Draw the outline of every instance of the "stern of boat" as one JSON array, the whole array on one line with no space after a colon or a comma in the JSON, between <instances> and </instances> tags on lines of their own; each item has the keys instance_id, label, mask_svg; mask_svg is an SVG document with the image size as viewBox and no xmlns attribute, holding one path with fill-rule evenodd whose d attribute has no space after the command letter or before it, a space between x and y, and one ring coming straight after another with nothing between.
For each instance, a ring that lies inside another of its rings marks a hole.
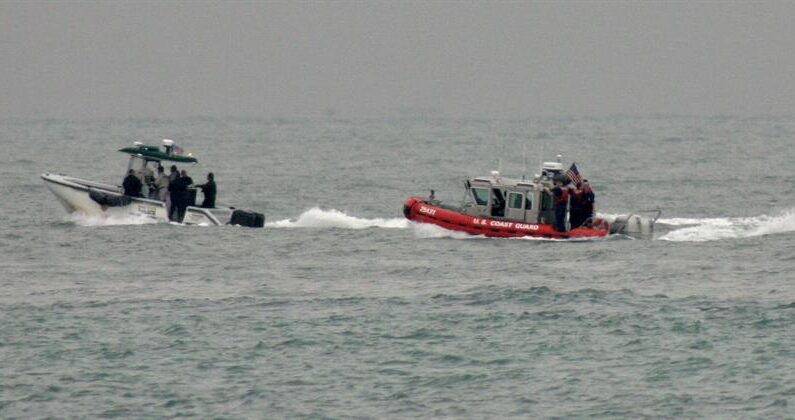
<instances>
[{"instance_id":1,"label":"stern of boat","mask_svg":"<svg viewBox=\"0 0 795 420\"><path fill-rule=\"evenodd\" d=\"M654 213L654 215L647 216L635 213L616 216L614 220L610 224L610 234L621 234L636 238L646 239L653 237L654 226L661 213L660 209L642 213Z\"/></svg>"}]
</instances>

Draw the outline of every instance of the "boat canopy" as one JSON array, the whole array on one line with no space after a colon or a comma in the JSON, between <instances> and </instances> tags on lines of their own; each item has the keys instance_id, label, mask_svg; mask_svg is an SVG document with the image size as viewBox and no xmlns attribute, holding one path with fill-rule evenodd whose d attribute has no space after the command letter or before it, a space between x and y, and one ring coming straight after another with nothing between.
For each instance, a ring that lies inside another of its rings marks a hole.
<instances>
[{"instance_id":1,"label":"boat canopy","mask_svg":"<svg viewBox=\"0 0 795 420\"><path fill-rule=\"evenodd\" d=\"M119 150L121 152L137 156L141 156L150 160L163 161L169 161L187 163L198 163L197 159L191 156L165 153L158 148L160 147L139 144L131 147L126 147Z\"/></svg>"}]
</instances>

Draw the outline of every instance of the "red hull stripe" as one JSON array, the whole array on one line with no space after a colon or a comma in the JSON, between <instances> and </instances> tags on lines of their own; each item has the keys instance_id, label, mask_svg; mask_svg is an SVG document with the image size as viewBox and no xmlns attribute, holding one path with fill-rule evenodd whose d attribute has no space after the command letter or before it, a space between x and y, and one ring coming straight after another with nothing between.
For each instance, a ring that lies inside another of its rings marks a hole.
<instances>
[{"instance_id":1,"label":"red hull stripe","mask_svg":"<svg viewBox=\"0 0 795 420\"><path fill-rule=\"evenodd\" d=\"M569 232L557 232L551 224L535 224L480 217L475 217L438 207L422 202L422 199L411 197L404 202L404 213L407 219L417 222L433 224L450 230L468 233L474 235L483 235L489 237L523 237L527 236L543 238L563 239L574 238L601 237L606 236L609 230L606 224L601 228L597 229L589 228L579 228L573 229Z\"/></svg>"}]
</instances>

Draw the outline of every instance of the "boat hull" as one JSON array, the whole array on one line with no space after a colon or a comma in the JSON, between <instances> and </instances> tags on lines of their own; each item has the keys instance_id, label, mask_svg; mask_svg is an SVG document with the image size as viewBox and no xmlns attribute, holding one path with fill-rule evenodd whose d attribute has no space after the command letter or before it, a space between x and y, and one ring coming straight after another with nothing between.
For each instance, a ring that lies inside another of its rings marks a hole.
<instances>
[{"instance_id":1,"label":"boat hull","mask_svg":"<svg viewBox=\"0 0 795 420\"><path fill-rule=\"evenodd\" d=\"M101 205L91 197L91 191L115 197L122 196L121 189L116 186L108 185L66 176L48 173L41 176L45 184L69 213L78 213L91 217L101 218L118 217L140 217L147 218L160 222L168 222L168 210L165 203L157 200L133 197L129 197L129 204L116 206ZM203 225L222 225L230 222L234 209L228 208L217 208L211 209L189 206L187 210L182 224Z\"/></svg>"},{"instance_id":2,"label":"boat hull","mask_svg":"<svg viewBox=\"0 0 795 420\"><path fill-rule=\"evenodd\" d=\"M534 237L554 239L591 238L605 237L609 232L609 227L606 222L599 222L595 228L576 228L566 232L557 232L552 225L527 223L501 219L471 216L466 214L437 206L422 198L416 197L410 197L404 203L404 214L407 219L415 222L433 224L449 230L490 237L510 238L515 237Z\"/></svg>"}]
</instances>

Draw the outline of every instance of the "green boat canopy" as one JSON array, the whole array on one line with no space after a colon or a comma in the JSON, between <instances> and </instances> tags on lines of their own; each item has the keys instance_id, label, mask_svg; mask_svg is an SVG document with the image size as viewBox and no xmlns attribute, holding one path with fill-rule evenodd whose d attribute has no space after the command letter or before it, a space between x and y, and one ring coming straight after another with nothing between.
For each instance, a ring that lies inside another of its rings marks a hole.
<instances>
[{"instance_id":1,"label":"green boat canopy","mask_svg":"<svg viewBox=\"0 0 795 420\"><path fill-rule=\"evenodd\" d=\"M156 146L140 145L141 146L128 147L120 149L119 152L128 153L126 154L142 156L151 160L180 162L185 163L198 163L197 159L191 156L167 154L162 151Z\"/></svg>"}]
</instances>

